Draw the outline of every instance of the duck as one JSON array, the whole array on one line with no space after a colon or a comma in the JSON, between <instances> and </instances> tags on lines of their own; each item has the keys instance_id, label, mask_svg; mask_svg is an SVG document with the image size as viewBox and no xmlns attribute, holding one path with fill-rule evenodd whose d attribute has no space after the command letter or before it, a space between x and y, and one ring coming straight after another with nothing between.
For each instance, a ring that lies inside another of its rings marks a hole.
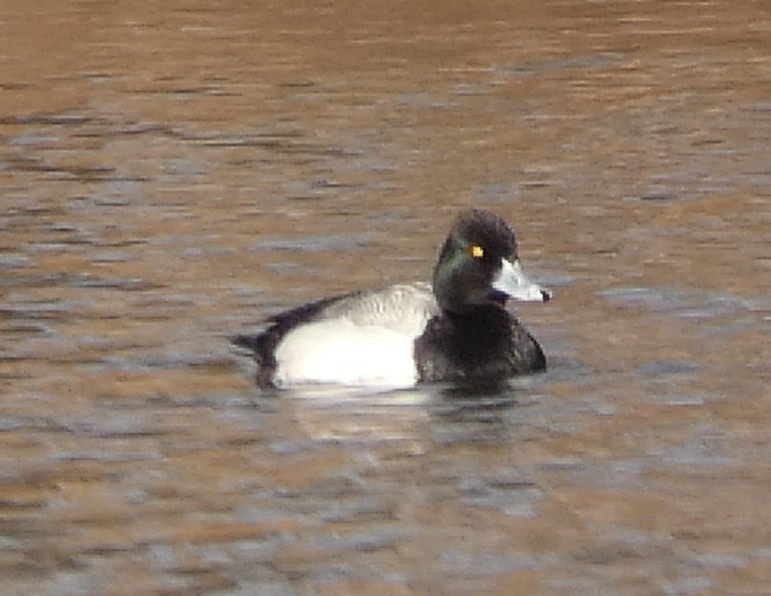
<instances>
[{"instance_id":1,"label":"duck","mask_svg":"<svg viewBox=\"0 0 771 596\"><path fill-rule=\"evenodd\" d=\"M278 313L267 319L265 328L257 334L240 334L231 338L231 342L251 355L257 362L256 383L262 388L284 388L307 384L325 384L408 387L423 383L443 382L476 385L498 384L515 376L545 371L548 363L540 344L507 307L509 300L547 302L552 298L552 292L532 281L525 275L519 259L516 233L506 221L488 209L472 208L457 215L440 250L430 283L423 281L393 285L384 289L357 291L328 297Z\"/></svg>"}]
</instances>

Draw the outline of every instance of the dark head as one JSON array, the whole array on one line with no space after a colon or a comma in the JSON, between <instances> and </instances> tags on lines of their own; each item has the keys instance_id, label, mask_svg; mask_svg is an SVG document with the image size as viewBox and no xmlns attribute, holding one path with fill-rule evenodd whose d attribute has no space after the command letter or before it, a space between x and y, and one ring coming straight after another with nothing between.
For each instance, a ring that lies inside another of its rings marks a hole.
<instances>
[{"instance_id":1,"label":"dark head","mask_svg":"<svg viewBox=\"0 0 771 596\"><path fill-rule=\"evenodd\" d=\"M551 292L531 282L524 274L519 263L515 233L504 220L488 211L480 209L472 209L459 215L452 227L440 253L433 277L433 291L442 310L460 314L482 305L502 305L509 299L546 302L551 298Z\"/></svg>"}]
</instances>

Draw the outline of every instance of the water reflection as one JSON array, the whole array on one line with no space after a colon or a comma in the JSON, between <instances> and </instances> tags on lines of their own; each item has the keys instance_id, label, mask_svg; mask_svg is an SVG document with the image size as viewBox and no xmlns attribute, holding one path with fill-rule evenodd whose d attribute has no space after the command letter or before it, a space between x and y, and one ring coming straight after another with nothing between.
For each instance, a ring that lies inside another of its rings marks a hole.
<instances>
[{"instance_id":1,"label":"water reflection","mask_svg":"<svg viewBox=\"0 0 771 596\"><path fill-rule=\"evenodd\" d=\"M272 403L276 399L297 401L294 414L308 436L318 439L333 439L341 441L371 441L375 443L394 441L412 441L418 450L425 450L428 443L460 443L484 440L495 442L508 433L505 420L507 410L518 405L516 393L510 390L490 389L470 393L468 389L437 386L428 386L407 390L386 390L382 391L334 386L319 387L277 392L269 397L259 397L259 403Z\"/></svg>"}]
</instances>

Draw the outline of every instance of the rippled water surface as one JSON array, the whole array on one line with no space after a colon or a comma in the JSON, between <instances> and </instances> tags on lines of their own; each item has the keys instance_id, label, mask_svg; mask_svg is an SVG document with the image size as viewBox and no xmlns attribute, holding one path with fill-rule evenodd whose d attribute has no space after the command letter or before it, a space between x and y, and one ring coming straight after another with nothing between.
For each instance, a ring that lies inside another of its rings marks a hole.
<instances>
[{"instance_id":1,"label":"rippled water surface","mask_svg":"<svg viewBox=\"0 0 771 596\"><path fill-rule=\"evenodd\" d=\"M771 151L771 6L764 1L333 2L6 2L0 6L0 578L8 594L354 594L599 593L650 594L764 594L771 582ZM471 395L444 385L382 393L331 387L263 394L252 384L253 366L229 348L227 338L283 308L329 294L427 277L452 217L470 204L491 208L516 225L529 275L555 289L555 301L517 309L551 358L548 374L517 380L500 395Z\"/></svg>"}]
</instances>

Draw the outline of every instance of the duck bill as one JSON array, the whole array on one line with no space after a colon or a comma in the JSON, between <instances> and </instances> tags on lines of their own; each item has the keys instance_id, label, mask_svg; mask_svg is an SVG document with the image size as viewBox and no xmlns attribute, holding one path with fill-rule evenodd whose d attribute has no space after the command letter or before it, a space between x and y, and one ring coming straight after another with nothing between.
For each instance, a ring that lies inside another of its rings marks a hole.
<instances>
[{"instance_id":1,"label":"duck bill","mask_svg":"<svg viewBox=\"0 0 771 596\"><path fill-rule=\"evenodd\" d=\"M504 294L506 297L520 301L548 302L552 296L552 292L529 280L522 270L518 259L513 262L503 258L501 270L493 281L492 286L496 293Z\"/></svg>"}]
</instances>

